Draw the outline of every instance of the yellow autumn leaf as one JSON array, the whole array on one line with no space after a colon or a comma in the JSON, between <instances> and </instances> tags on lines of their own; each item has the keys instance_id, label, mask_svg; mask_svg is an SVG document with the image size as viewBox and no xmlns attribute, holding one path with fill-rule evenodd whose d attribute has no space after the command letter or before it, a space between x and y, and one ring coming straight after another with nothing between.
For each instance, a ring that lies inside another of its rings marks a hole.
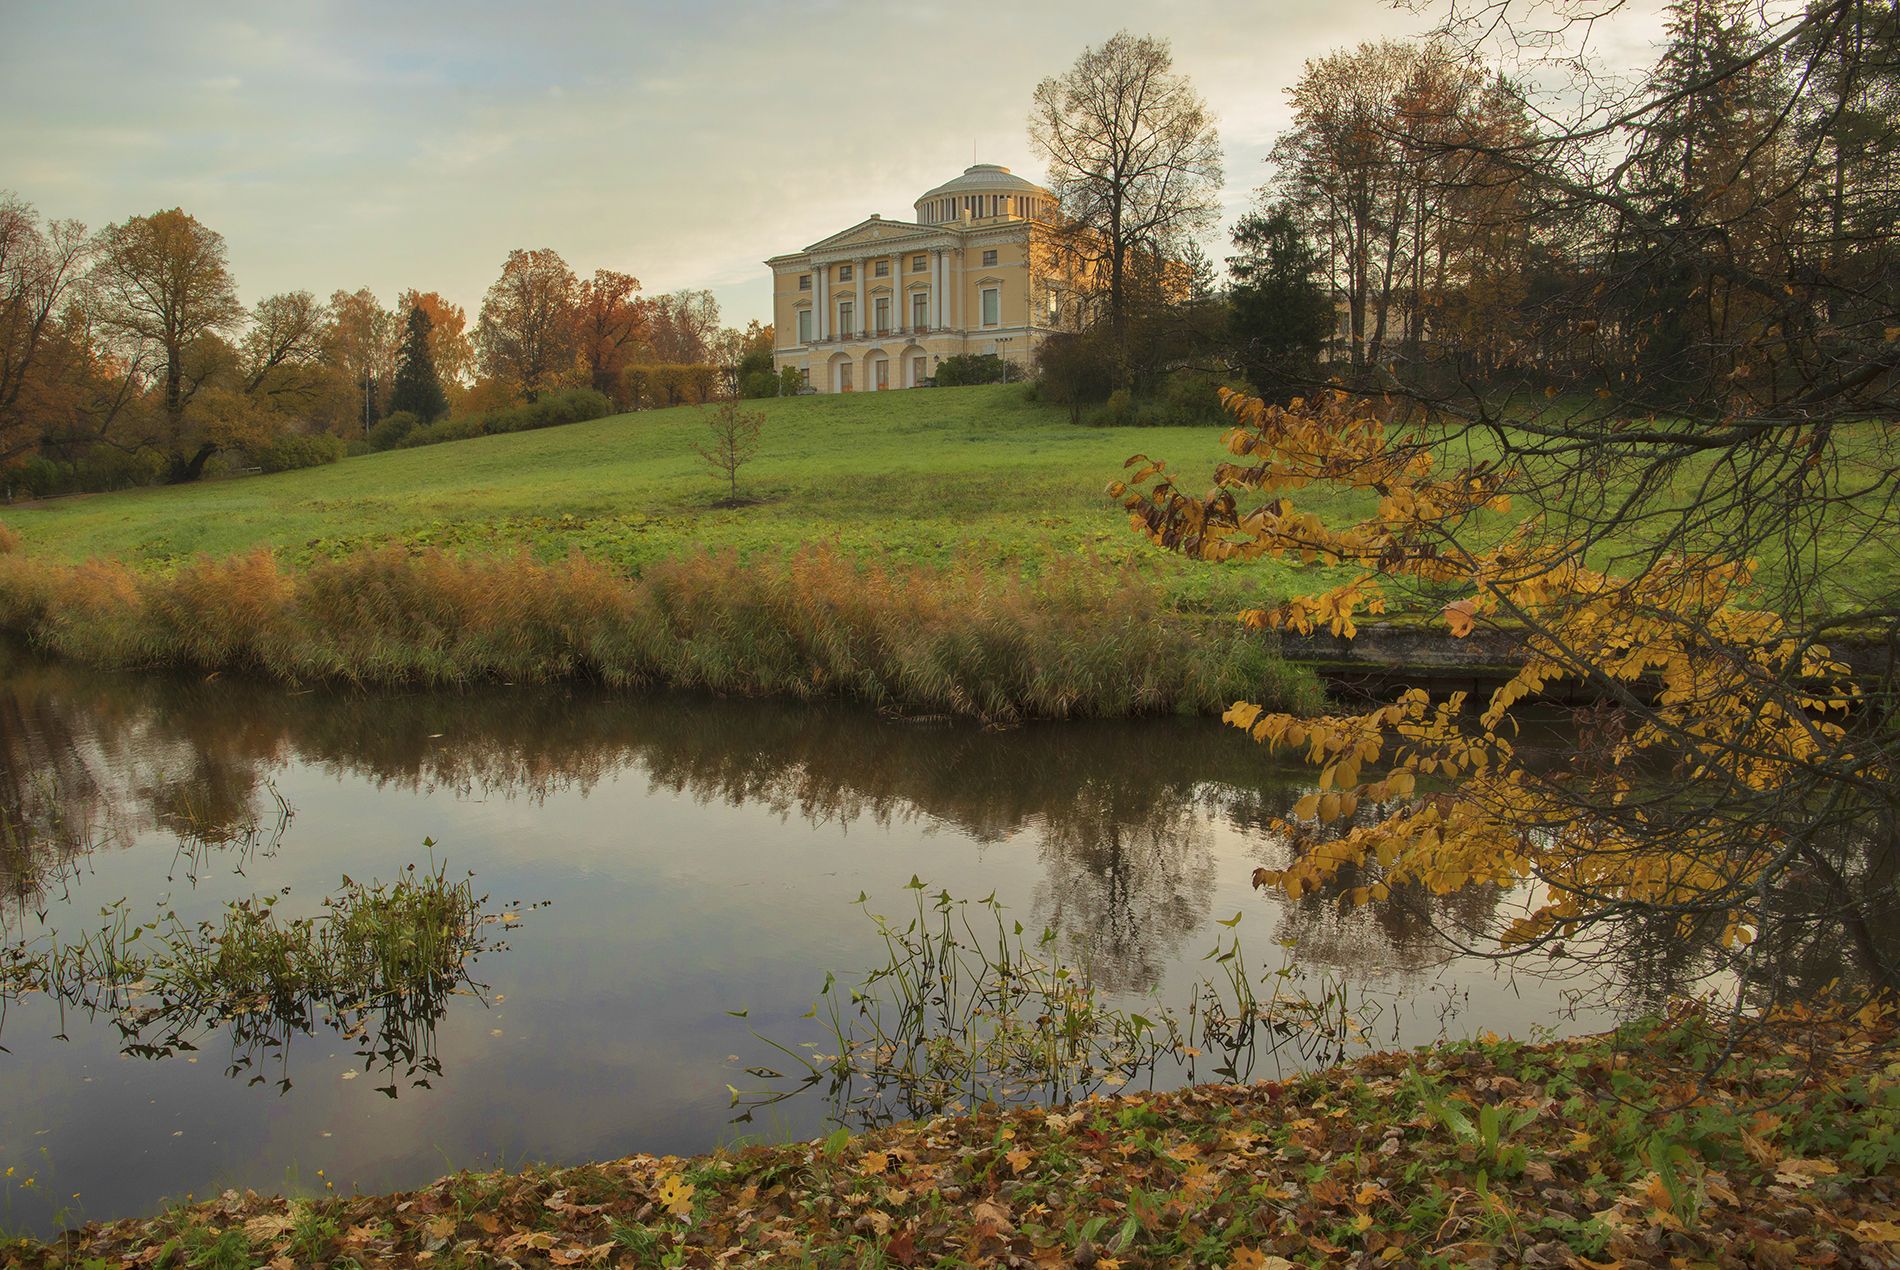
<instances>
[{"instance_id":1,"label":"yellow autumn leaf","mask_svg":"<svg viewBox=\"0 0 1900 1270\"><path fill-rule=\"evenodd\" d=\"M1900 1245L1900 1224L1892 1220L1862 1220L1854 1228L1855 1237L1864 1242L1872 1242L1890 1245Z\"/></svg>"},{"instance_id":2,"label":"yellow autumn leaf","mask_svg":"<svg viewBox=\"0 0 1900 1270\"><path fill-rule=\"evenodd\" d=\"M677 1217L689 1217L692 1211L692 1199L696 1188L678 1175L670 1173L662 1176L657 1194L658 1201L668 1212Z\"/></svg>"}]
</instances>

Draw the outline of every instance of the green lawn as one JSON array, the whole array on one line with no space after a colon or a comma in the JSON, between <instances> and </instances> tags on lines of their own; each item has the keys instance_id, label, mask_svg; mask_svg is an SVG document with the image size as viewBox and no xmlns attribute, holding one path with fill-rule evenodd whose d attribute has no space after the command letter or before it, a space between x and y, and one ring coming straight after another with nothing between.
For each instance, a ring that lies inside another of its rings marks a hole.
<instances>
[{"instance_id":1,"label":"green lawn","mask_svg":"<svg viewBox=\"0 0 1900 1270\"><path fill-rule=\"evenodd\" d=\"M696 548L734 548L747 557L820 541L889 563L939 565L958 560L1034 573L1055 555L1088 555L1112 564L1131 562L1161 583L1171 603L1219 613L1322 588L1329 579L1277 562L1218 568L1169 556L1137 537L1104 489L1136 451L1168 461L1190 490L1212 476L1220 427L1096 429L1073 425L1061 409L1031 402L1020 385L768 400L752 404L767 414L761 453L741 473L742 493L761 501L739 508L716 507L725 488L692 449L705 435L709 408L684 407L369 456L299 472L59 500L0 509L32 553L74 559L103 555L157 568L198 554L225 555L266 544L292 565L377 544L432 545L470 554L527 549L544 559L575 551L631 571ZM1843 609L1865 605L1900 588L1900 556L1882 531L1886 495L1875 488L1830 511L1827 533L1807 548L1826 563L1820 603ZM1891 470L1897 440L1883 427L1871 425L1842 440L1844 461L1857 472ZM1300 505L1335 520L1371 510L1371 498L1308 488L1294 496ZM1649 528L1638 524L1599 554L1605 567L1627 567ZM1668 490L1688 501L1712 478L1700 465L1677 474ZM1484 454L1462 451L1445 457L1454 466ZM1779 566L1764 560L1763 581L1771 584Z\"/></svg>"},{"instance_id":2,"label":"green lawn","mask_svg":"<svg viewBox=\"0 0 1900 1270\"><path fill-rule=\"evenodd\" d=\"M225 555L263 544L292 564L380 543L427 544L470 553L527 548L545 558L575 550L629 569L702 546L752 554L821 541L885 561L942 564L963 557L988 566L1037 568L1053 554L1088 554L1110 562L1136 561L1184 605L1225 611L1288 591L1294 571L1275 563L1220 570L1168 556L1137 537L1105 489L1130 454L1147 451L1198 477L1219 459L1218 428L1100 429L1074 426L1062 410L1028 401L1019 385L770 400L752 403L767 414L761 452L741 473L741 493L763 501L730 510L713 506L725 491L691 447L704 437L709 409L686 407L362 457L307 471L59 500L0 510L32 553L74 559L105 555L156 567L198 554Z\"/></svg>"}]
</instances>

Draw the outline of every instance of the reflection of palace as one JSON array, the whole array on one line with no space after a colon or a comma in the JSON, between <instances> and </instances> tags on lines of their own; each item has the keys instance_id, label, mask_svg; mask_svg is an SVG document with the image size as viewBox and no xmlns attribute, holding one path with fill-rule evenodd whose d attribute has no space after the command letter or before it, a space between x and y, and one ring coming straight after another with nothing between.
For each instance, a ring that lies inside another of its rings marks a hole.
<instances>
[{"instance_id":1,"label":"reflection of palace","mask_svg":"<svg viewBox=\"0 0 1900 1270\"><path fill-rule=\"evenodd\" d=\"M917 387L931 381L942 358L967 354L995 354L1018 366L1027 366L1039 341L1052 331L1072 328L1077 320L1074 303L1054 264L1049 225L1056 206L1054 194L998 165L979 164L916 199L913 221L886 220L877 214L804 249L767 260L774 276L775 369L797 368L815 391L828 393Z\"/></svg>"}]
</instances>

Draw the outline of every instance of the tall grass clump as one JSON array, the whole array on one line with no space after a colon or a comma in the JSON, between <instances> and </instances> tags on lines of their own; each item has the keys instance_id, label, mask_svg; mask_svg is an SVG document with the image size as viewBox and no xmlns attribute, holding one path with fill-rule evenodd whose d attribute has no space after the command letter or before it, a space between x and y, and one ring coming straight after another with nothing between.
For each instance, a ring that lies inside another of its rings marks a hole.
<instances>
[{"instance_id":1,"label":"tall grass clump","mask_svg":"<svg viewBox=\"0 0 1900 1270\"><path fill-rule=\"evenodd\" d=\"M397 1074L424 1087L441 1069L434 1052L435 1028L455 994L473 988L469 966L482 952L506 947L487 932L513 923L517 915L488 913L468 878L450 880L444 865L420 872L412 864L395 882L363 884L344 877L342 891L326 898L318 916L286 917L273 894L229 902L218 919L186 924L172 911L135 923L126 900L104 908L105 925L69 941L50 935L0 948L0 1004L41 993L60 1006L112 1019L126 1054L157 1059L196 1049L210 1030L228 1030L233 1051L229 1073L264 1080L259 1068L266 1055L286 1056L292 1038L326 1025L355 1043L360 1057L392 1078L383 1091L395 1096Z\"/></svg>"},{"instance_id":2,"label":"tall grass clump","mask_svg":"<svg viewBox=\"0 0 1900 1270\"><path fill-rule=\"evenodd\" d=\"M19 535L0 521L0 555L15 553L19 550L21 543Z\"/></svg>"},{"instance_id":3,"label":"tall grass clump","mask_svg":"<svg viewBox=\"0 0 1900 1270\"><path fill-rule=\"evenodd\" d=\"M248 671L291 681L442 685L492 679L524 683L588 677L612 685L702 688L737 695L848 696L890 709L1001 720L1217 711L1239 697L1299 710L1318 704L1312 676L1279 660L1272 642L1231 623L1201 623L1168 611L1156 586L1133 573L1080 562L1058 563L1034 580L968 565L944 569L886 567L817 547L767 561L704 553L660 563L633 579L579 556L548 564L524 556L468 559L432 551L374 550L289 573L266 551L149 574L104 561L68 566L11 553L0 557L0 627L45 650L91 664Z\"/></svg>"},{"instance_id":4,"label":"tall grass clump","mask_svg":"<svg viewBox=\"0 0 1900 1270\"><path fill-rule=\"evenodd\" d=\"M753 1033L790 1065L784 1071L763 1064L746 1070L766 1083L749 1091L727 1086L740 1122L752 1121L759 1110L808 1092L824 1091L835 1123L860 1129L954 1113L985 1104L1062 1104L1131 1086L1213 1079L1243 1083L1264 1065L1327 1066L1371 1047L1371 1037L1344 984L1328 980L1317 999L1299 988L1291 963L1258 977L1236 935L1225 937L1203 958L1215 967L1198 980L1181 1009L1153 995L1137 1003L1115 1000L1096 983L1087 964L1067 965L1055 957L1056 931L1032 935L994 898L963 900L913 877L914 908L908 922L873 913L863 892L856 901L877 928L886 958L853 984L830 973L806 1018L818 1021L817 1042L791 1042Z\"/></svg>"}]
</instances>

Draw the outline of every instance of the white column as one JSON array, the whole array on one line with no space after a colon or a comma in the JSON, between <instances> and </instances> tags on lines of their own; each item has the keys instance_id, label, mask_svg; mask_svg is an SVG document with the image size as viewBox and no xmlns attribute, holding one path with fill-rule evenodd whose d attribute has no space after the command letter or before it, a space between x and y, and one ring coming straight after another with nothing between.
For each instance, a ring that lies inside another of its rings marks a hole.
<instances>
[{"instance_id":1,"label":"white column","mask_svg":"<svg viewBox=\"0 0 1900 1270\"><path fill-rule=\"evenodd\" d=\"M857 290L859 314L860 331L867 336L872 333L871 316L871 304L869 292L870 282L869 273L870 259L866 257L859 259L856 271L859 281Z\"/></svg>"},{"instance_id":2,"label":"white column","mask_svg":"<svg viewBox=\"0 0 1900 1270\"><path fill-rule=\"evenodd\" d=\"M828 327L827 318L827 290L828 266L814 266L814 290L813 297L814 311L813 331L815 340L824 338Z\"/></svg>"}]
</instances>

